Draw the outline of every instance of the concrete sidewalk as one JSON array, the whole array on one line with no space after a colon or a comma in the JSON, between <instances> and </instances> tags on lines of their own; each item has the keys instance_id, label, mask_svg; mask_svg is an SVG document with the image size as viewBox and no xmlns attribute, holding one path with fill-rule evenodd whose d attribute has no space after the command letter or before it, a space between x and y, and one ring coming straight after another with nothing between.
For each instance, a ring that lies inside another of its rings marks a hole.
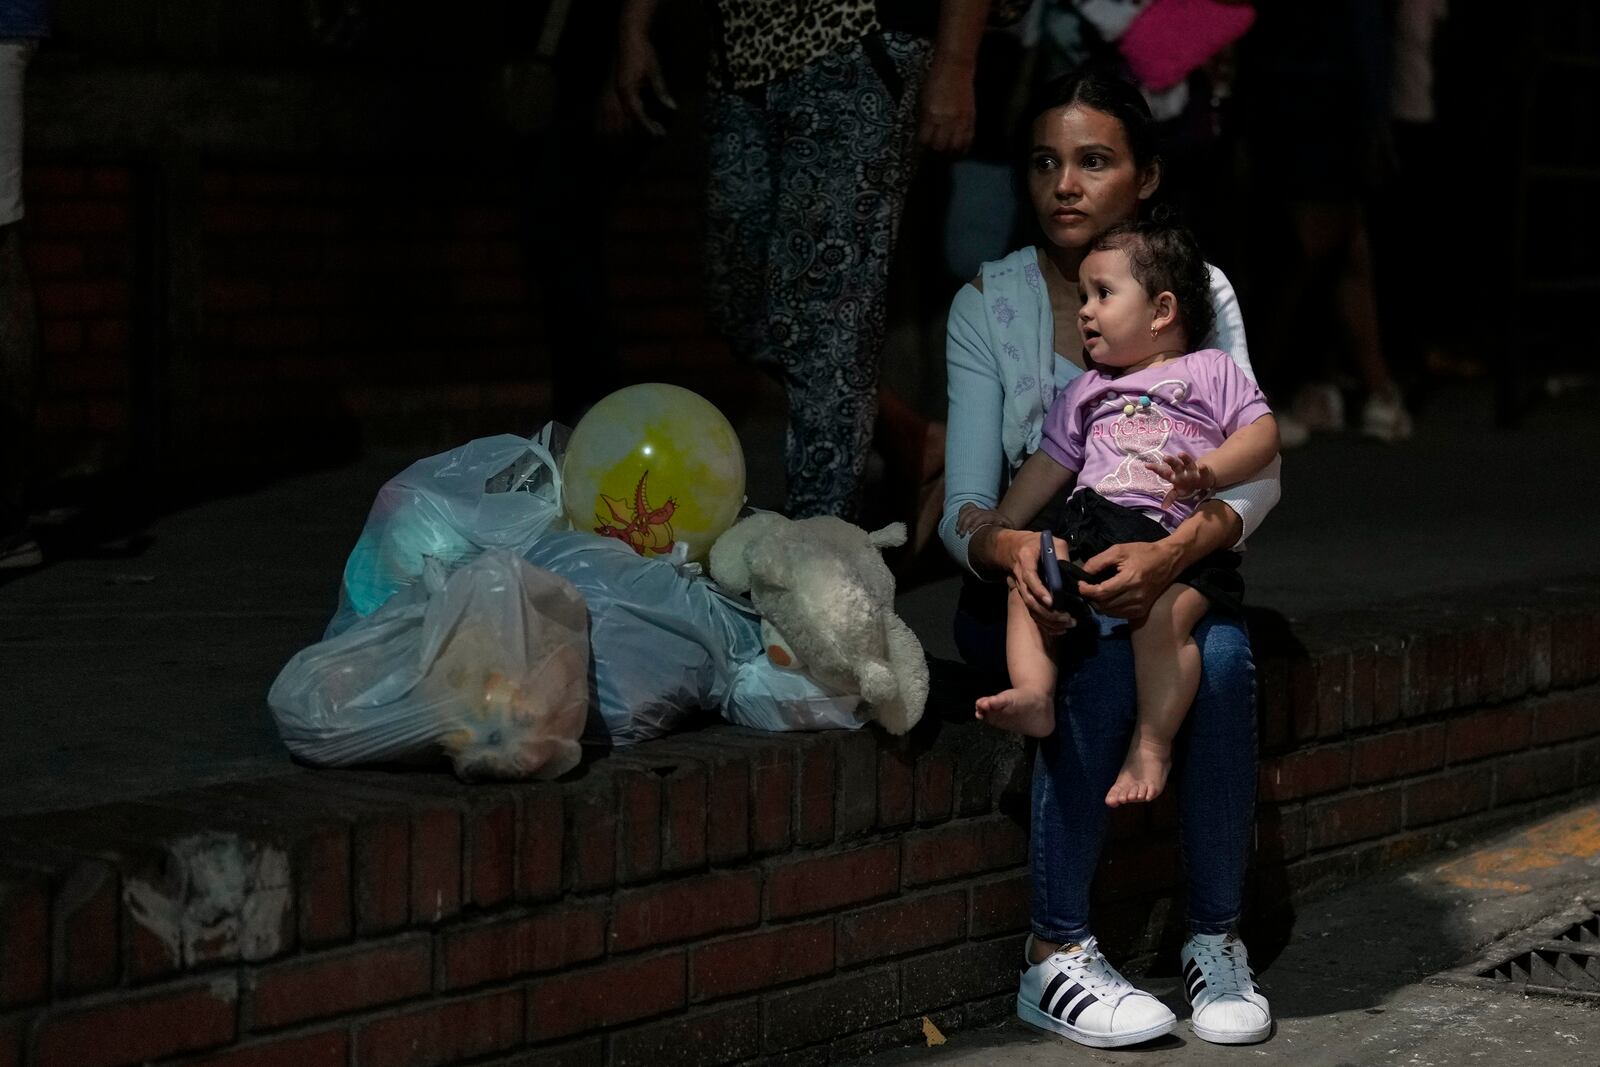
<instances>
[{"instance_id":1,"label":"concrete sidewalk","mask_svg":"<svg viewBox=\"0 0 1600 1067\"><path fill-rule=\"evenodd\" d=\"M1275 1012L1277 1031L1266 1043L1240 1047L1213 1046L1191 1034L1174 960L1135 981L1162 998L1180 1018L1173 1035L1134 1049L1096 1051L1016 1023L958 1033L941 1046L900 1048L859 1062L872 1067L962 1067L1091 1063L1181 1067L1247 1063L1292 1064L1296 1067L1459 1067L1473 1063L1589 1067L1600 1063L1600 993L1565 997L1524 993L1522 987L1478 988L1461 984L1451 972L1486 957L1503 958L1534 937L1565 929L1582 917L1592 922L1600 905L1600 804L1591 803L1402 870L1376 877L1303 906L1280 952L1259 938L1252 961Z\"/></svg>"},{"instance_id":2,"label":"concrete sidewalk","mask_svg":"<svg viewBox=\"0 0 1600 1067\"><path fill-rule=\"evenodd\" d=\"M292 478L171 514L152 525L150 545L135 556L67 559L0 585L0 678L4 678L5 712L0 717L0 814L82 807L186 786L284 773L290 766L264 701L268 685L293 652L318 638L335 605L343 562L378 486L416 457L381 453L348 467ZM1488 386L1462 387L1437 399L1408 445L1383 447L1353 433L1319 438L1285 458L1283 501L1248 547L1249 600L1299 622L1328 611L1406 602L1424 610L1431 596L1513 583L1536 588L1594 572L1593 531L1600 526L1600 496L1582 491L1600 463L1600 442L1581 394L1548 404L1517 431L1494 431ZM781 501L782 420L770 407L756 407L738 426L749 458L751 502L769 507ZM952 575L902 592L898 606L933 656L955 658L948 627L960 581Z\"/></svg>"}]
</instances>

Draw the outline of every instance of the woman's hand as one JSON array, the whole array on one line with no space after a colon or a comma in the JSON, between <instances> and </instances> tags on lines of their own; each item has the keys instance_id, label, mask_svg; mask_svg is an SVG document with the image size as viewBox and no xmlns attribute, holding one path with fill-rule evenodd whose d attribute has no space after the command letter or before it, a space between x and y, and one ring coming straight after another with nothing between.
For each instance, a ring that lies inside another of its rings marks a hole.
<instances>
[{"instance_id":1,"label":"woman's hand","mask_svg":"<svg viewBox=\"0 0 1600 1067\"><path fill-rule=\"evenodd\" d=\"M944 59L936 52L930 64L929 71L920 93L918 137L919 142L935 152L954 155L964 154L971 145L976 125L976 108L973 82L974 72L971 66Z\"/></svg>"},{"instance_id":2,"label":"woman's hand","mask_svg":"<svg viewBox=\"0 0 1600 1067\"><path fill-rule=\"evenodd\" d=\"M1082 564L1091 574L1113 567L1117 573L1100 584L1079 583L1079 593L1105 615L1135 621L1143 618L1181 570L1182 552L1170 537L1159 541L1126 543L1112 546Z\"/></svg>"},{"instance_id":3,"label":"woman's hand","mask_svg":"<svg viewBox=\"0 0 1600 1067\"><path fill-rule=\"evenodd\" d=\"M1008 587L1016 592L1044 634L1057 635L1075 626L1072 615L1052 609L1050 595L1039 574L1040 538L1037 532L996 528L991 539L988 557L998 569L1004 570ZM1063 540L1056 538L1057 551L1061 558L1066 558L1067 546Z\"/></svg>"},{"instance_id":4,"label":"woman's hand","mask_svg":"<svg viewBox=\"0 0 1600 1067\"><path fill-rule=\"evenodd\" d=\"M1010 524L998 510L979 508L976 504L968 503L962 506L957 518L956 531L960 536L965 536L985 525L992 525L1004 528L1012 528Z\"/></svg>"},{"instance_id":5,"label":"woman's hand","mask_svg":"<svg viewBox=\"0 0 1600 1067\"><path fill-rule=\"evenodd\" d=\"M667 89L656 52L646 32L621 34L611 87L603 96L600 106L600 126L604 132L615 135L625 132L629 120L636 123L653 136L660 137L666 134L666 128L651 116L645 104L644 93L648 90L668 110L676 110L677 106Z\"/></svg>"},{"instance_id":6,"label":"woman's hand","mask_svg":"<svg viewBox=\"0 0 1600 1067\"><path fill-rule=\"evenodd\" d=\"M1202 495L1216 486L1216 474L1208 465L1186 453L1178 453L1174 455L1164 455L1159 462L1145 460L1144 465L1171 484L1163 499L1162 509L1170 508L1176 500Z\"/></svg>"}]
</instances>

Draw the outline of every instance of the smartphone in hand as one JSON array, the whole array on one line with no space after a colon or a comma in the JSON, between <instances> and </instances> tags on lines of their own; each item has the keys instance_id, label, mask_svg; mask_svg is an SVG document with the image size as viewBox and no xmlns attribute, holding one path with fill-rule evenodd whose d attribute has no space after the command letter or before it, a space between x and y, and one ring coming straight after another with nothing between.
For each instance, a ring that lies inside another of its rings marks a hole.
<instances>
[{"instance_id":1,"label":"smartphone in hand","mask_svg":"<svg viewBox=\"0 0 1600 1067\"><path fill-rule=\"evenodd\" d=\"M1093 584L1109 576L1109 572L1098 576L1092 576L1073 560L1060 558L1055 551L1053 534L1047 530L1041 532L1039 574L1050 594L1053 608L1072 615L1083 622L1091 616L1088 605L1078 592L1077 582Z\"/></svg>"},{"instance_id":2,"label":"smartphone in hand","mask_svg":"<svg viewBox=\"0 0 1600 1067\"><path fill-rule=\"evenodd\" d=\"M1064 584L1063 570L1054 548L1054 537L1049 529L1040 532L1040 553L1038 566L1040 577L1051 596L1053 602L1060 598Z\"/></svg>"}]
</instances>

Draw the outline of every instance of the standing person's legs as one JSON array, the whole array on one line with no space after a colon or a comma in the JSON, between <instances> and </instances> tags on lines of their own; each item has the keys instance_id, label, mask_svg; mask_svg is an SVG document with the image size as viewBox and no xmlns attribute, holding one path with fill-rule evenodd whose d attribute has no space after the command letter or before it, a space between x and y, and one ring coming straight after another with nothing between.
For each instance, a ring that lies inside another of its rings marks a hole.
<instances>
[{"instance_id":1,"label":"standing person's legs","mask_svg":"<svg viewBox=\"0 0 1600 1067\"><path fill-rule=\"evenodd\" d=\"M21 180L23 123L23 76L36 43L30 40L0 40L0 567L32 566L42 561L38 547L27 534L25 495L37 376L38 336L32 294L22 254L20 228L23 211Z\"/></svg>"},{"instance_id":2,"label":"standing person's legs","mask_svg":"<svg viewBox=\"0 0 1600 1067\"><path fill-rule=\"evenodd\" d=\"M1412 424L1383 353L1379 330L1369 241L1363 205L1357 201L1301 201L1294 205L1295 226L1303 263L1292 291L1295 304L1283 310L1295 311L1310 282L1329 267L1333 272L1336 311L1354 362L1369 398L1363 412L1363 432L1386 441L1401 441L1411 436ZM1335 428L1343 423L1343 406L1336 388L1330 385L1297 399L1297 410L1312 428Z\"/></svg>"},{"instance_id":3,"label":"standing person's legs","mask_svg":"<svg viewBox=\"0 0 1600 1067\"><path fill-rule=\"evenodd\" d=\"M1273 333L1284 352L1296 351L1295 339L1304 329L1307 315L1322 317L1324 304L1314 295L1322 292L1337 264L1344 237L1344 222L1338 205L1296 200L1288 206L1296 246L1281 283L1280 296L1273 320ZM1338 369L1330 351L1318 348L1301 358L1307 363L1293 372L1295 389L1284 396L1285 401L1292 395L1294 414L1309 430L1340 430L1345 425L1344 397L1335 383Z\"/></svg>"},{"instance_id":4,"label":"standing person's legs","mask_svg":"<svg viewBox=\"0 0 1600 1067\"><path fill-rule=\"evenodd\" d=\"M904 198L915 168L916 101L931 45L910 35L882 34L831 53L768 87L770 107L782 122L777 222L770 235L767 278L769 342L782 367L789 408L786 460L789 512L796 517L827 514L854 518L875 420L878 371L885 324L888 269Z\"/></svg>"},{"instance_id":5,"label":"standing person's legs","mask_svg":"<svg viewBox=\"0 0 1600 1067\"><path fill-rule=\"evenodd\" d=\"M1412 435L1412 422L1386 358L1381 340L1371 247L1364 209L1357 205L1336 294L1341 316L1350 339L1357 368L1367 392L1367 399L1363 409L1362 429L1366 435L1388 442L1403 441Z\"/></svg>"},{"instance_id":6,"label":"standing person's legs","mask_svg":"<svg viewBox=\"0 0 1600 1067\"><path fill-rule=\"evenodd\" d=\"M707 100L708 177L705 230L705 280L710 317L739 360L772 364L768 346L767 303L768 241L776 225L777 183L775 164L776 141L771 112L750 95L715 90Z\"/></svg>"}]
</instances>

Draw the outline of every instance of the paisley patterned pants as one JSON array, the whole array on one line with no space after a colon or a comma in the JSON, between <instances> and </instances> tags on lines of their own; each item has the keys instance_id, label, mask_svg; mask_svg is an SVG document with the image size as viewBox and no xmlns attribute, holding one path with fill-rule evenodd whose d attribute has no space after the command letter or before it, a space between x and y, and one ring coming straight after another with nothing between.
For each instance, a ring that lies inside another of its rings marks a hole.
<instances>
[{"instance_id":1,"label":"paisley patterned pants","mask_svg":"<svg viewBox=\"0 0 1600 1067\"><path fill-rule=\"evenodd\" d=\"M706 260L712 317L739 357L776 370L784 384L789 411L785 458L789 514L796 517L826 514L855 518L874 425L891 253L907 189L914 173L917 100L932 44L908 34L886 32L842 48L756 90L714 92L708 111L710 154Z\"/></svg>"}]
</instances>

